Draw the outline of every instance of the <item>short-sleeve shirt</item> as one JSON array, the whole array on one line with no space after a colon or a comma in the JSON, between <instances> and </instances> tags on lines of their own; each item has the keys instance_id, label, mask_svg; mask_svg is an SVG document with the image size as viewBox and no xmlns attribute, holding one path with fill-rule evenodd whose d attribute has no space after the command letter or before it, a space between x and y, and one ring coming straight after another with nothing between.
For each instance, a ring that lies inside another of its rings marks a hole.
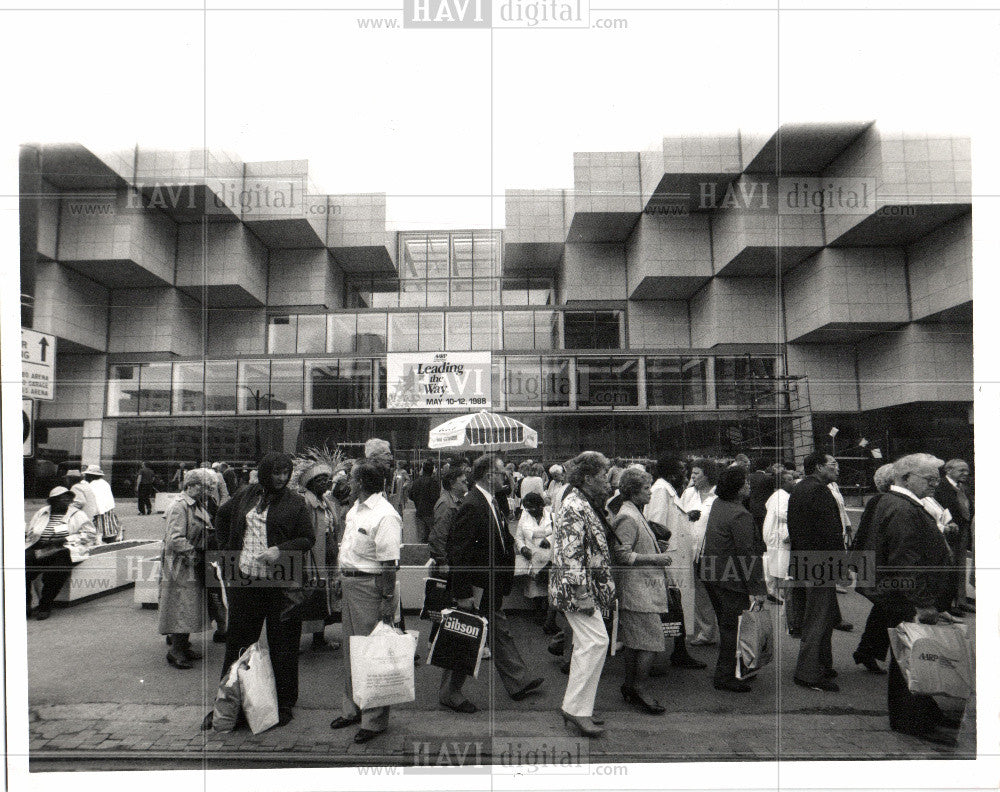
<instances>
[{"instance_id":1,"label":"short-sleeve shirt","mask_svg":"<svg viewBox=\"0 0 1000 792\"><path fill-rule=\"evenodd\" d=\"M339 564L342 569L371 573L379 573L382 561L399 561L402 541L402 520L397 512L381 493L371 494L365 501L357 501L347 513L345 529L339 552Z\"/></svg>"}]
</instances>

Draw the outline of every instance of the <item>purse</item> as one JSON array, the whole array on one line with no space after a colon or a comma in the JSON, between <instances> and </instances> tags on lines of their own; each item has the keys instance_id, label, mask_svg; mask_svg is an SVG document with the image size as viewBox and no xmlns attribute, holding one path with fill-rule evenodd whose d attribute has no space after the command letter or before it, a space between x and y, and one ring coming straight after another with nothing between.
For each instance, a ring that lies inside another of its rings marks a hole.
<instances>
[{"instance_id":1,"label":"purse","mask_svg":"<svg viewBox=\"0 0 1000 792\"><path fill-rule=\"evenodd\" d=\"M328 581L320 575L312 549L306 557L306 569L307 575L305 584L301 587L285 589L284 594L285 606L280 615L281 620L297 619L303 621L323 621L330 617L331 612Z\"/></svg>"}]
</instances>

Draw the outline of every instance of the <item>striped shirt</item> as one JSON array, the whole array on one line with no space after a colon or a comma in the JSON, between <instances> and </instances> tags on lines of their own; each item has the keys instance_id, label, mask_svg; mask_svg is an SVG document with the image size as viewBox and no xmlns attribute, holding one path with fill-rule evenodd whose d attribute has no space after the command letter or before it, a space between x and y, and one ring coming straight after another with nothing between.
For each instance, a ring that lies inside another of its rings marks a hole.
<instances>
[{"instance_id":1,"label":"striped shirt","mask_svg":"<svg viewBox=\"0 0 1000 792\"><path fill-rule=\"evenodd\" d=\"M69 533L67 519L69 513L64 513L60 515L50 515L48 522L41 535L40 541L44 543L51 543L63 540L67 538Z\"/></svg>"},{"instance_id":2,"label":"striped shirt","mask_svg":"<svg viewBox=\"0 0 1000 792\"><path fill-rule=\"evenodd\" d=\"M268 549L267 544L266 522L268 509L266 507L263 512L259 512L256 506L246 514L246 530L242 549L239 560L239 567L242 572L252 578L261 579L266 578L269 573L268 564L255 561L257 556Z\"/></svg>"}]
</instances>

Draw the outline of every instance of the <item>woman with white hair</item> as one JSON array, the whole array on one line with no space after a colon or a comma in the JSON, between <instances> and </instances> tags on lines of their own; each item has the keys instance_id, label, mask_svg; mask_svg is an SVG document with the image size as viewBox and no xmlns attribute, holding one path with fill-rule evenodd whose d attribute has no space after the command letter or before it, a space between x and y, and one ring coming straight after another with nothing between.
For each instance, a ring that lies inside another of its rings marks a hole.
<instances>
[{"instance_id":1,"label":"woman with white hair","mask_svg":"<svg viewBox=\"0 0 1000 792\"><path fill-rule=\"evenodd\" d=\"M206 604L205 581L205 553L207 536L212 529L212 521L205 505L215 481L212 471L208 469L194 469L185 475L182 494L172 503L166 514L166 530L161 557L161 573L159 585L159 633L167 636L170 649L166 657L168 664L179 669L191 669L191 661L202 658L202 653L190 645L190 634L204 632L210 625Z\"/></svg>"},{"instance_id":2,"label":"woman with white hair","mask_svg":"<svg viewBox=\"0 0 1000 792\"><path fill-rule=\"evenodd\" d=\"M866 622L864 630L853 656L855 663L864 666L870 673L882 675L887 672L878 664L885 661L889 648L888 629L885 612L879 603L873 599L873 605ZM886 464L879 467L874 474L876 492L867 502L851 549L860 565L866 554L872 558L878 541L872 530L873 518L877 506L883 495L891 488L894 478L894 465ZM860 587L856 590L867 598L872 599L874 593L872 589Z\"/></svg>"}]
</instances>

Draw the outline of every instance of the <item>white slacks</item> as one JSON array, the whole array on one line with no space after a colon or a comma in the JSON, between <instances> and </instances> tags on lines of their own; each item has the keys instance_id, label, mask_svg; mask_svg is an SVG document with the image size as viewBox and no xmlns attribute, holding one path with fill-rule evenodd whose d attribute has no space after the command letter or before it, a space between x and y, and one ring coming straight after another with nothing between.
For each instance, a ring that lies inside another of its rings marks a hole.
<instances>
[{"instance_id":1,"label":"white slacks","mask_svg":"<svg viewBox=\"0 0 1000 792\"><path fill-rule=\"evenodd\" d=\"M579 717L592 717L595 699L609 644L609 638L600 610L596 609L592 615L585 615L579 612L565 612L564 615L572 628L573 640L573 647L569 677L562 707L567 714Z\"/></svg>"}]
</instances>

